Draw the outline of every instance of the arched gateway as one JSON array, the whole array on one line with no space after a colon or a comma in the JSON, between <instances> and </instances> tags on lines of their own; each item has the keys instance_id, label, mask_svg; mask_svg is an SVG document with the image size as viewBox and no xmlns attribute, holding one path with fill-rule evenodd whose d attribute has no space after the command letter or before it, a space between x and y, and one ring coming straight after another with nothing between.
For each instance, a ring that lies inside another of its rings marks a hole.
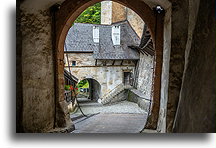
<instances>
[{"instance_id":1,"label":"arched gateway","mask_svg":"<svg viewBox=\"0 0 216 148\"><path fill-rule=\"evenodd\" d=\"M194 1L184 0L114 0L132 9L145 21L149 28L154 44L156 52L155 53L153 104L151 115L149 118L148 126L161 132L172 132L174 127L175 132L215 132L215 90L214 79L215 71L214 67L215 63L215 43L214 38L215 32L210 30L215 30L214 7L215 0L204 1L198 0ZM66 35L71 25L78 15L89 6L101 1L102 0L44 0L39 2L34 0L18 0L17 23L17 77L16 122L17 132L48 132L54 129L68 129L73 125L68 115L68 111L64 99L64 77L63 73L64 69L64 57L63 48ZM165 14L161 13L156 15L153 10L158 4L165 9ZM202 120L204 116L206 120Z\"/></svg>"},{"instance_id":2,"label":"arched gateway","mask_svg":"<svg viewBox=\"0 0 216 148\"><path fill-rule=\"evenodd\" d=\"M154 82L153 93L153 103L151 115L149 118L148 127L156 130L159 113L160 100L161 82L162 63L163 55L163 27L164 13L158 14L151 9L146 3L140 0L131 1L129 0L113 0L128 7L135 11L145 22L149 28L154 44L156 50L155 54L154 77L153 84ZM55 19L55 23L56 45L56 72L57 70L56 76L57 88L56 92L58 101L62 103L63 94L63 90L61 86L63 80L62 77L62 72L64 68L63 57L64 59L64 44L68 30L72 24L82 11L83 11L90 6L98 2L101 2L101 0L89 0L81 1L77 0L73 1L67 0L59 7L59 9L54 12Z\"/></svg>"},{"instance_id":3,"label":"arched gateway","mask_svg":"<svg viewBox=\"0 0 216 148\"><path fill-rule=\"evenodd\" d=\"M87 90L84 90L87 94L88 99L93 100L91 101L96 101L101 98L101 84L96 80L91 78L87 78L85 79L84 79L81 81L86 80L87 80L88 84L89 84L89 86Z\"/></svg>"},{"instance_id":4,"label":"arched gateway","mask_svg":"<svg viewBox=\"0 0 216 148\"><path fill-rule=\"evenodd\" d=\"M63 74L64 68L64 45L67 33L70 28L72 24L75 20L85 9L94 4L103 1L101 0L65 0L59 5L54 4L54 1L52 2L51 13L49 14L52 19L51 24L47 23L52 27L52 39L54 63L53 62L55 75L54 78L54 91L53 89L55 100L54 99L55 106L54 111L54 128L59 127L67 127L71 125L71 122L68 117L68 113L65 108L64 95L64 78ZM170 40L165 41L163 38L164 26L164 13L157 14L153 9L159 4L167 10L170 6L169 0L164 0L159 2L155 0L150 1L138 0L133 1L129 0L113 0L125 6L130 8L134 11L144 20L148 27L151 34L154 45L154 47L156 50L155 54L154 75L153 99L153 103L151 115L149 119L149 127L156 130L159 113L160 100L161 82L162 63L163 57L163 52L164 44L170 44ZM29 118L28 114L25 112L22 116L27 119ZM29 5L24 2L22 4L22 9L25 9L25 5ZM35 9L30 10L32 11L37 10L39 6L35 5ZM23 120L23 124L27 125L27 120ZM52 116L51 111L49 112L49 119ZM53 121L48 124L53 125ZM170 37L170 34L167 34L167 37ZM23 100L26 99L25 95ZM36 129L36 123L34 127ZM46 128L50 129L50 126Z\"/></svg>"}]
</instances>

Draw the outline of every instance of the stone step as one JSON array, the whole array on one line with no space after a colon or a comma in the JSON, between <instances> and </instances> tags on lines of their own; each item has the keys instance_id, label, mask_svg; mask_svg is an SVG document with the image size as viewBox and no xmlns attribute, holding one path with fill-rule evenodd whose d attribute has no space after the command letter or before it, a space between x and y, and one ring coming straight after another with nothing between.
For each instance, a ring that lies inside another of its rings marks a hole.
<instances>
[{"instance_id":1,"label":"stone step","mask_svg":"<svg viewBox=\"0 0 216 148\"><path fill-rule=\"evenodd\" d=\"M106 104L111 102L115 97L127 88L130 88L127 86L123 86L125 87L118 88L110 94L109 94L103 99L102 104ZM123 99L122 97L121 99Z\"/></svg>"}]
</instances>

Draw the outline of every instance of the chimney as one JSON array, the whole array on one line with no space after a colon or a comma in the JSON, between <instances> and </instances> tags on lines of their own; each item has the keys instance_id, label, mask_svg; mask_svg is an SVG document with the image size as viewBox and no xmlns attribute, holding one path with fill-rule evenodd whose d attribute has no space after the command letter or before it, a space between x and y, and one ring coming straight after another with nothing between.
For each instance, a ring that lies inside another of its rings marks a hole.
<instances>
[{"instance_id":1,"label":"chimney","mask_svg":"<svg viewBox=\"0 0 216 148\"><path fill-rule=\"evenodd\" d=\"M120 45L120 26L112 26L112 38L113 44L114 46L119 45Z\"/></svg>"},{"instance_id":2,"label":"chimney","mask_svg":"<svg viewBox=\"0 0 216 148\"><path fill-rule=\"evenodd\" d=\"M101 24L111 25L112 23L112 1L102 1L101 4Z\"/></svg>"},{"instance_id":3,"label":"chimney","mask_svg":"<svg viewBox=\"0 0 216 148\"><path fill-rule=\"evenodd\" d=\"M99 26L93 26L93 40L95 43L99 43Z\"/></svg>"},{"instance_id":4,"label":"chimney","mask_svg":"<svg viewBox=\"0 0 216 148\"><path fill-rule=\"evenodd\" d=\"M127 12L126 7L116 2L110 1L102 1L101 4L101 24L111 25L113 23L126 20L127 18Z\"/></svg>"}]
</instances>

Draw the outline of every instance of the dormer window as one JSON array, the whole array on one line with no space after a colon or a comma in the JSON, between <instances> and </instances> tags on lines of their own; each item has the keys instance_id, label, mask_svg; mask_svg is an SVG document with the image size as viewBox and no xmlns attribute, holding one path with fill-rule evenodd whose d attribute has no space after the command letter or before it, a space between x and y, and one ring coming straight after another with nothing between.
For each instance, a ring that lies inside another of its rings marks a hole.
<instances>
[{"instance_id":1,"label":"dormer window","mask_svg":"<svg viewBox=\"0 0 216 148\"><path fill-rule=\"evenodd\" d=\"M119 45L120 45L120 26L113 26L112 29L112 38L113 44L114 46Z\"/></svg>"},{"instance_id":2,"label":"dormer window","mask_svg":"<svg viewBox=\"0 0 216 148\"><path fill-rule=\"evenodd\" d=\"M93 40L95 43L99 43L99 27L97 26L93 26Z\"/></svg>"}]
</instances>

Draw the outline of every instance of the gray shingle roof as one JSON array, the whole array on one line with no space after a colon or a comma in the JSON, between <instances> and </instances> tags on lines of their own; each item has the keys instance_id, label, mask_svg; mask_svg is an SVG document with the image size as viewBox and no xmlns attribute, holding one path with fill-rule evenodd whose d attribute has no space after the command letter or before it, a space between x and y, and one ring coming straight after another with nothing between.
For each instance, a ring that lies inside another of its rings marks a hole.
<instances>
[{"instance_id":1,"label":"gray shingle roof","mask_svg":"<svg viewBox=\"0 0 216 148\"><path fill-rule=\"evenodd\" d=\"M138 60L139 58L139 53L136 51L129 48L127 47L131 45L136 45L138 46L140 42L139 38L135 32L131 27L127 21L123 21L125 22L121 22L110 25L101 25L89 24L75 23L70 29L66 38L65 45L65 49L63 50L70 52L94 52L93 57L96 59L125 59ZM114 46L112 40L112 27L113 25L117 25L121 26L121 45L119 46ZM99 36L100 34L100 43L94 43L93 40L93 26L98 26L100 31Z\"/></svg>"}]
</instances>

